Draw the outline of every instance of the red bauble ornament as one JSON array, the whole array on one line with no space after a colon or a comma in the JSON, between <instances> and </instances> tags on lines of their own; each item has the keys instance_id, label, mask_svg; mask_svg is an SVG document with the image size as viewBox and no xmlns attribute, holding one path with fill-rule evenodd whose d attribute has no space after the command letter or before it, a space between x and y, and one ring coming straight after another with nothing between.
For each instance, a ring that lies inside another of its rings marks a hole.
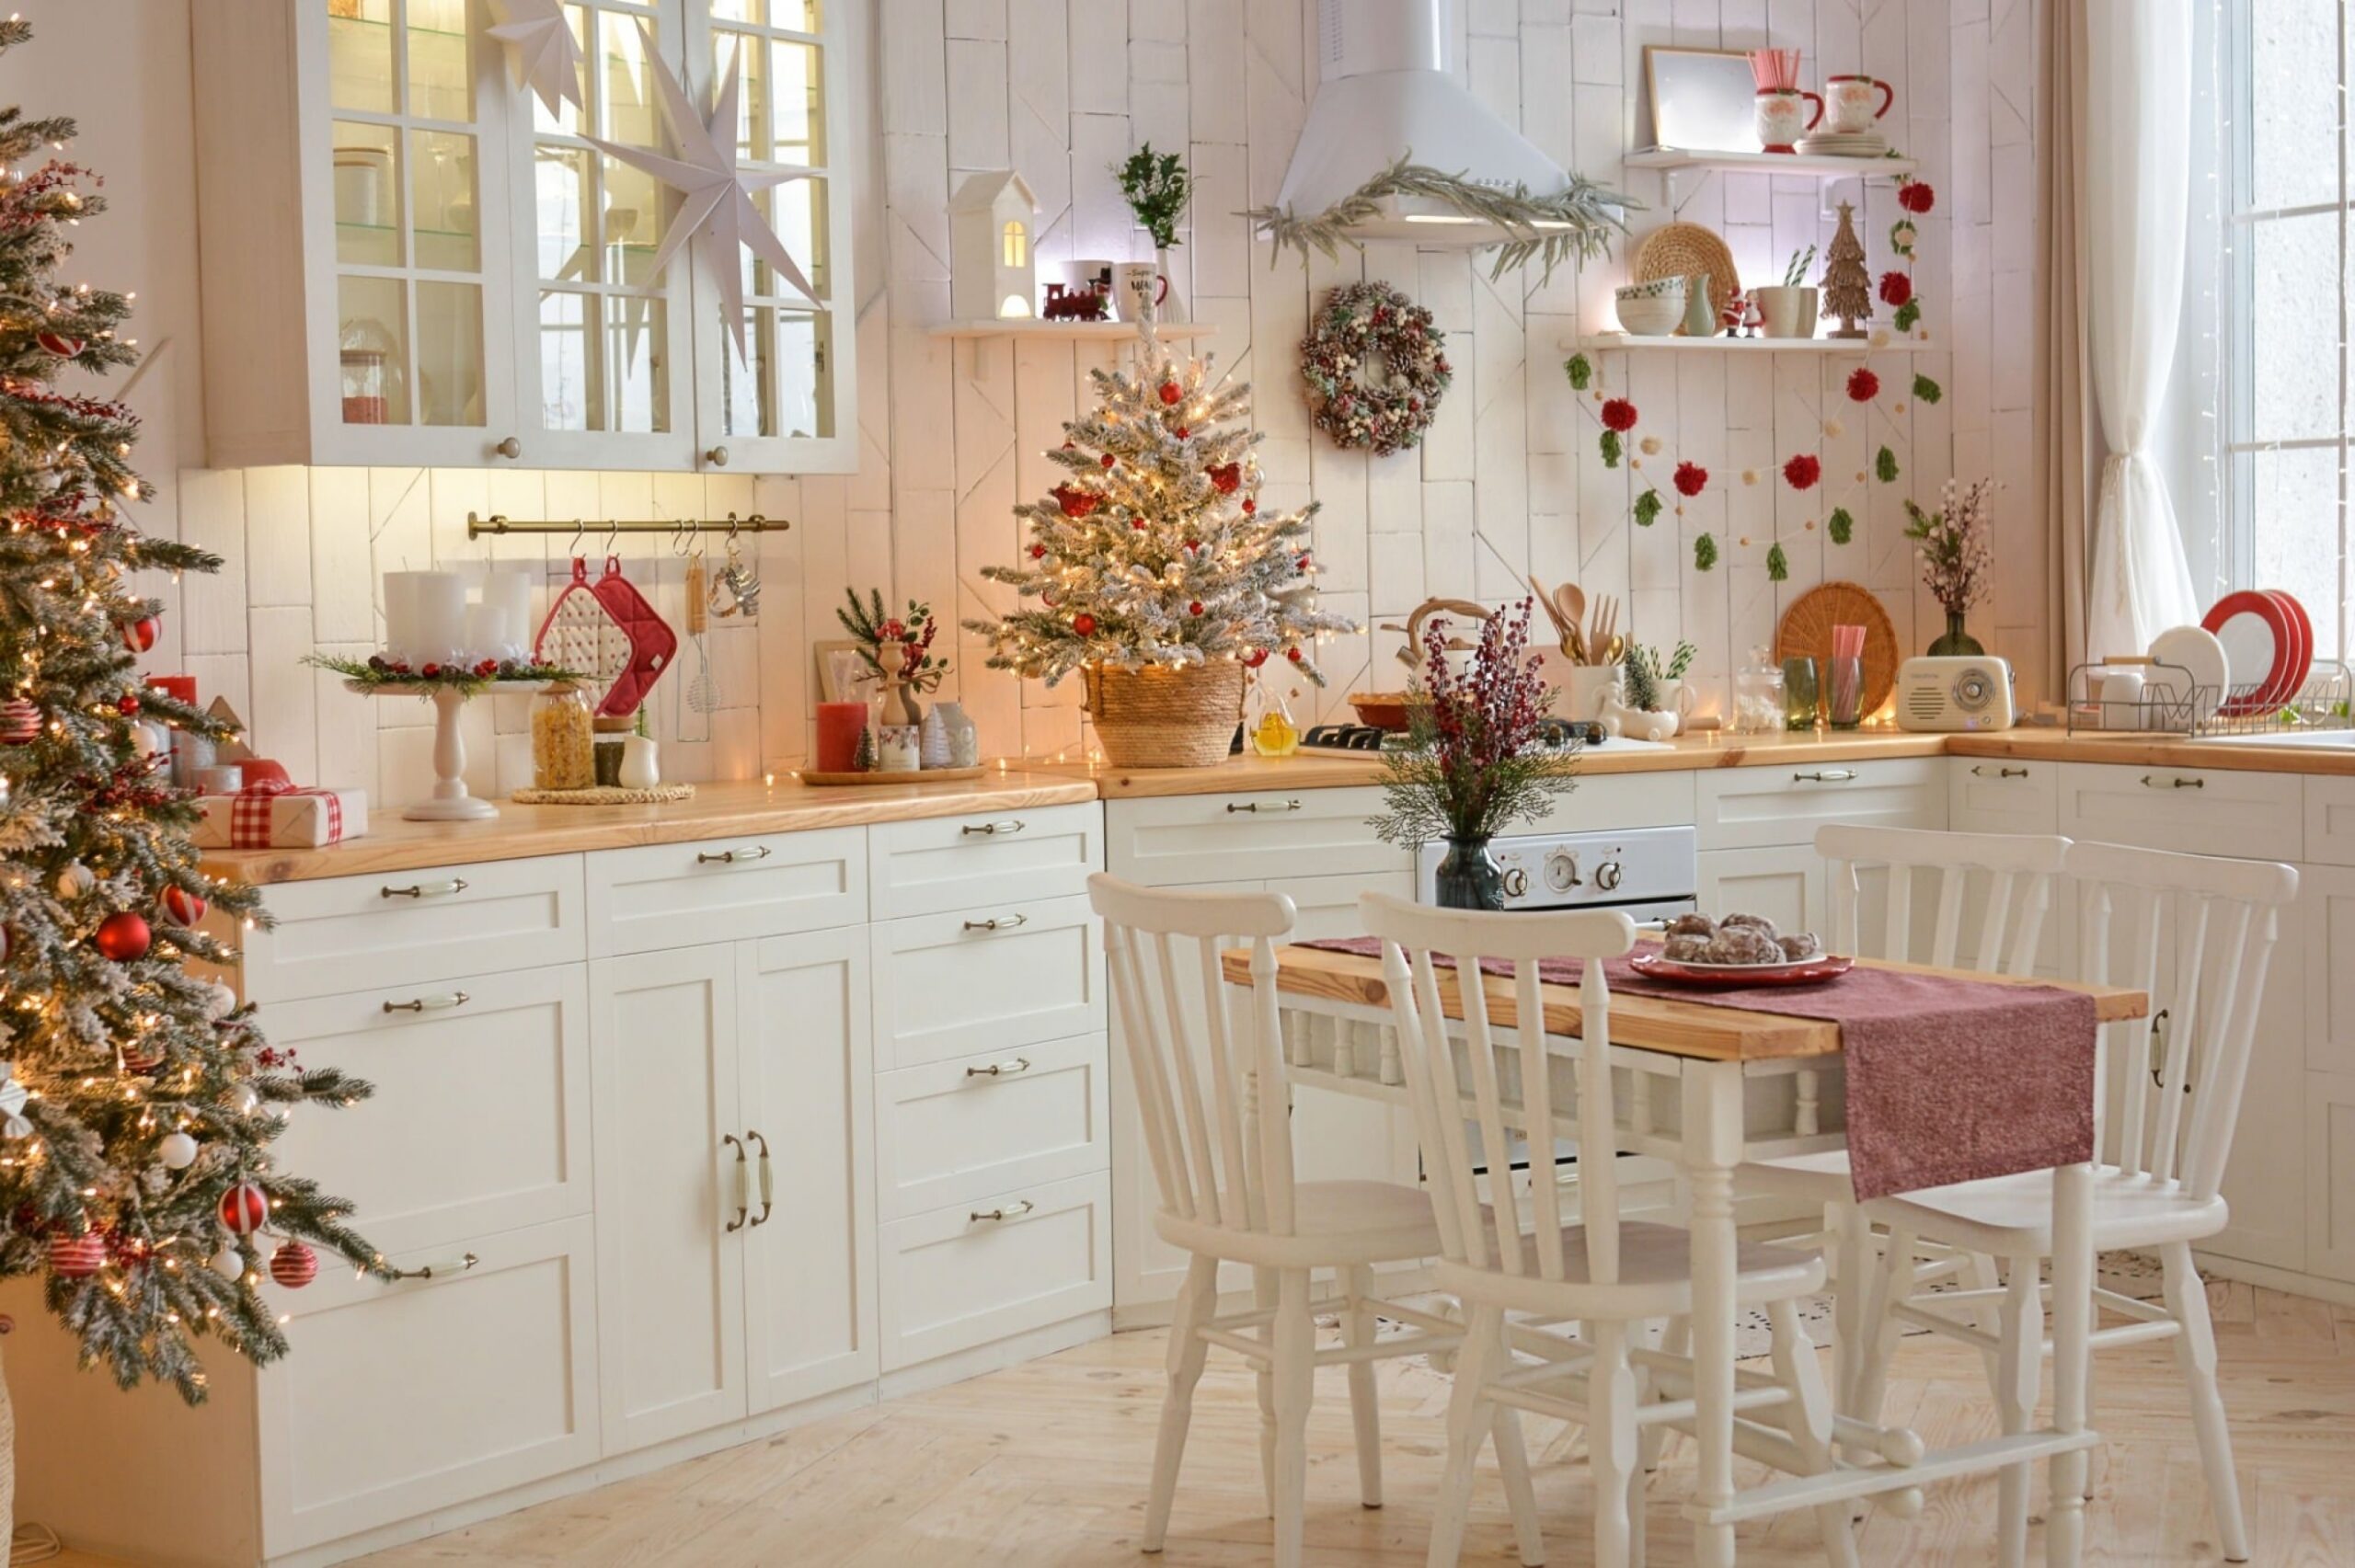
<instances>
[{"instance_id":1,"label":"red bauble ornament","mask_svg":"<svg viewBox=\"0 0 2355 1568\"><path fill-rule=\"evenodd\" d=\"M1175 428L1174 433L1177 438L1182 441L1188 439L1189 435L1189 428L1182 426Z\"/></svg>"},{"instance_id":2,"label":"red bauble ornament","mask_svg":"<svg viewBox=\"0 0 2355 1568\"><path fill-rule=\"evenodd\" d=\"M1158 389L1160 399L1164 405L1174 405L1179 402L1183 395L1182 388L1173 381L1163 383Z\"/></svg>"},{"instance_id":3,"label":"red bauble ornament","mask_svg":"<svg viewBox=\"0 0 2355 1568\"><path fill-rule=\"evenodd\" d=\"M82 352L85 346L82 340L52 331L43 331L36 335L37 343L46 351L59 357L70 359L77 356Z\"/></svg>"},{"instance_id":4,"label":"red bauble ornament","mask_svg":"<svg viewBox=\"0 0 2355 1568\"><path fill-rule=\"evenodd\" d=\"M1029 552L1033 559L1042 559L1047 553L1046 548L1042 544L1033 544L1029 548Z\"/></svg>"},{"instance_id":5,"label":"red bauble ornament","mask_svg":"<svg viewBox=\"0 0 2355 1568\"><path fill-rule=\"evenodd\" d=\"M120 629L126 647L134 654L142 654L153 649L160 635L160 617L154 615L144 615L122 623Z\"/></svg>"},{"instance_id":6,"label":"red bauble ornament","mask_svg":"<svg viewBox=\"0 0 2355 1568\"><path fill-rule=\"evenodd\" d=\"M1698 496L1706 486L1709 476L1707 471L1699 464L1688 461L1678 464L1671 480L1678 492L1688 498Z\"/></svg>"},{"instance_id":7,"label":"red bauble ornament","mask_svg":"<svg viewBox=\"0 0 2355 1568\"><path fill-rule=\"evenodd\" d=\"M1633 429L1638 421L1638 412L1630 400L1614 397L1603 404L1601 410L1601 419L1605 428L1615 432L1624 433Z\"/></svg>"},{"instance_id":8,"label":"red bauble ornament","mask_svg":"<svg viewBox=\"0 0 2355 1568\"><path fill-rule=\"evenodd\" d=\"M1870 402L1878 394L1880 383L1878 376L1871 369L1860 367L1851 373L1845 383L1846 395L1854 402L1861 404Z\"/></svg>"},{"instance_id":9,"label":"red bauble ornament","mask_svg":"<svg viewBox=\"0 0 2355 1568\"><path fill-rule=\"evenodd\" d=\"M1928 213L1935 207L1936 196L1934 188L1924 181L1908 179L1901 182L1897 194L1899 204L1906 212L1919 215Z\"/></svg>"},{"instance_id":10,"label":"red bauble ornament","mask_svg":"<svg viewBox=\"0 0 2355 1568\"><path fill-rule=\"evenodd\" d=\"M1790 458L1784 466L1783 473L1786 481L1794 489L1804 490L1813 487L1821 479L1821 461L1813 454L1803 453Z\"/></svg>"},{"instance_id":11,"label":"red bauble ornament","mask_svg":"<svg viewBox=\"0 0 2355 1568\"><path fill-rule=\"evenodd\" d=\"M1286 648L1286 656L1292 662L1298 663L1304 659L1304 652L1299 647L1294 646Z\"/></svg>"},{"instance_id":12,"label":"red bauble ornament","mask_svg":"<svg viewBox=\"0 0 2355 1568\"><path fill-rule=\"evenodd\" d=\"M73 1279L85 1278L96 1274L106 1264L107 1251L104 1238L95 1230L77 1236L56 1235L48 1243L48 1262L52 1272L62 1277Z\"/></svg>"},{"instance_id":13,"label":"red bauble ornament","mask_svg":"<svg viewBox=\"0 0 2355 1568\"><path fill-rule=\"evenodd\" d=\"M1097 509L1100 499L1096 495L1067 485L1058 486L1051 492L1064 515L1074 520L1086 518Z\"/></svg>"},{"instance_id":14,"label":"red bauble ornament","mask_svg":"<svg viewBox=\"0 0 2355 1568\"><path fill-rule=\"evenodd\" d=\"M152 944L152 933L147 921L138 914L125 910L110 915L100 923L93 938L94 944L103 956L120 962L132 961L145 956Z\"/></svg>"},{"instance_id":15,"label":"red bauble ornament","mask_svg":"<svg viewBox=\"0 0 2355 1568\"><path fill-rule=\"evenodd\" d=\"M0 705L0 741L11 744L27 744L37 738L40 729L41 715L38 706L28 699L17 698Z\"/></svg>"},{"instance_id":16,"label":"red bauble ornament","mask_svg":"<svg viewBox=\"0 0 2355 1568\"><path fill-rule=\"evenodd\" d=\"M312 1248L302 1242L289 1240L276 1249L270 1259L269 1269L271 1277L279 1286L291 1289L300 1288L314 1281L318 1272L317 1257Z\"/></svg>"},{"instance_id":17,"label":"red bauble ornament","mask_svg":"<svg viewBox=\"0 0 2355 1568\"><path fill-rule=\"evenodd\" d=\"M1241 504L1241 509L1246 515L1256 514L1256 500L1246 498Z\"/></svg>"},{"instance_id":18,"label":"red bauble ornament","mask_svg":"<svg viewBox=\"0 0 2355 1568\"><path fill-rule=\"evenodd\" d=\"M1913 285L1909 275L1901 271L1892 270L1882 274L1878 285L1878 296L1886 303L1893 307L1903 307L1913 297Z\"/></svg>"},{"instance_id":19,"label":"red bauble ornament","mask_svg":"<svg viewBox=\"0 0 2355 1568\"><path fill-rule=\"evenodd\" d=\"M1215 489L1222 494L1232 494L1240 487L1242 477L1239 464L1230 463L1210 471L1210 476ZM1246 510L1251 509L1250 502L1246 502Z\"/></svg>"},{"instance_id":20,"label":"red bauble ornament","mask_svg":"<svg viewBox=\"0 0 2355 1568\"><path fill-rule=\"evenodd\" d=\"M429 680L437 678L441 672L441 666L436 662L428 662L423 664L419 671L420 675Z\"/></svg>"},{"instance_id":21,"label":"red bauble ornament","mask_svg":"<svg viewBox=\"0 0 2355 1568\"><path fill-rule=\"evenodd\" d=\"M1083 636L1093 635L1097 627L1097 620L1092 614L1083 612L1074 615L1072 621L1072 625L1074 632Z\"/></svg>"},{"instance_id":22,"label":"red bauble ornament","mask_svg":"<svg viewBox=\"0 0 2355 1568\"><path fill-rule=\"evenodd\" d=\"M1304 551L1296 559L1296 568L1304 572L1310 570L1312 564L1312 554Z\"/></svg>"},{"instance_id":23,"label":"red bauble ornament","mask_svg":"<svg viewBox=\"0 0 2355 1568\"><path fill-rule=\"evenodd\" d=\"M1147 524L1143 518L1134 518L1132 522L1132 531L1142 532L1146 530Z\"/></svg>"},{"instance_id":24,"label":"red bauble ornament","mask_svg":"<svg viewBox=\"0 0 2355 1568\"><path fill-rule=\"evenodd\" d=\"M226 1190L220 1200L217 1212L222 1224L236 1236L246 1236L254 1233L266 1222L268 1215L268 1197L259 1186L250 1182L240 1182Z\"/></svg>"},{"instance_id":25,"label":"red bauble ornament","mask_svg":"<svg viewBox=\"0 0 2355 1568\"><path fill-rule=\"evenodd\" d=\"M1200 601L1194 601L1189 603L1189 614L1199 616L1204 613L1204 606Z\"/></svg>"},{"instance_id":26,"label":"red bauble ornament","mask_svg":"<svg viewBox=\"0 0 2355 1568\"><path fill-rule=\"evenodd\" d=\"M1106 469L1111 469L1115 464L1117 460L1113 454L1107 452L1100 458L1100 466Z\"/></svg>"},{"instance_id":27,"label":"red bauble ornament","mask_svg":"<svg viewBox=\"0 0 2355 1568\"><path fill-rule=\"evenodd\" d=\"M127 716L134 715L140 710L140 702L136 694L127 693L118 700L117 708L120 713Z\"/></svg>"},{"instance_id":28,"label":"red bauble ornament","mask_svg":"<svg viewBox=\"0 0 2355 1568\"><path fill-rule=\"evenodd\" d=\"M201 921L209 909L208 900L175 884L166 888L160 900L164 912L175 922L184 927L192 928Z\"/></svg>"},{"instance_id":29,"label":"red bauble ornament","mask_svg":"<svg viewBox=\"0 0 2355 1568\"><path fill-rule=\"evenodd\" d=\"M1257 669L1265 664L1269 656L1269 651L1263 648L1251 650L1244 656L1243 661L1247 668Z\"/></svg>"}]
</instances>

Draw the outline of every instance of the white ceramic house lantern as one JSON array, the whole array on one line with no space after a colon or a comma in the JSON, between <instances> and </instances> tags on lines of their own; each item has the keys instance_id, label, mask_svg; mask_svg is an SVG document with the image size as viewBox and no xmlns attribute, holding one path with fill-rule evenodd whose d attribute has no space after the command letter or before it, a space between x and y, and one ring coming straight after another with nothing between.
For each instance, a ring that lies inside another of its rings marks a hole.
<instances>
[{"instance_id":1,"label":"white ceramic house lantern","mask_svg":"<svg viewBox=\"0 0 2355 1568\"><path fill-rule=\"evenodd\" d=\"M1021 319L1035 315L1035 219L1039 208L1029 186L1013 170L998 170L973 174L957 189L950 202L952 265L952 315L959 320Z\"/></svg>"}]
</instances>

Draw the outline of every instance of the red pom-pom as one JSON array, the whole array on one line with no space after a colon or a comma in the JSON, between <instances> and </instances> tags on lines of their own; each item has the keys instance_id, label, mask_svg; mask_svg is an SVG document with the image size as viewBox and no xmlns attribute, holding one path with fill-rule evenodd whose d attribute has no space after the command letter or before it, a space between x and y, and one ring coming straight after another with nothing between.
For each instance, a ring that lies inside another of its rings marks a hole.
<instances>
[{"instance_id":1,"label":"red pom-pom","mask_svg":"<svg viewBox=\"0 0 2355 1568\"><path fill-rule=\"evenodd\" d=\"M135 694L126 693L118 700L116 706L119 712L126 716L136 715L140 708L140 700Z\"/></svg>"},{"instance_id":2,"label":"red pom-pom","mask_svg":"<svg viewBox=\"0 0 2355 1568\"><path fill-rule=\"evenodd\" d=\"M1097 628L1097 620L1092 614L1083 612L1074 615L1072 625L1074 632L1084 636L1092 635Z\"/></svg>"},{"instance_id":3,"label":"red pom-pom","mask_svg":"<svg viewBox=\"0 0 2355 1568\"><path fill-rule=\"evenodd\" d=\"M1243 661L1247 668L1256 669L1265 664L1269 656L1268 649L1254 649L1244 656Z\"/></svg>"},{"instance_id":4,"label":"red pom-pom","mask_svg":"<svg viewBox=\"0 0 2355 1568\"><path fill-rule=\"evenodd\" d=\"M289 1240L276 1249L270 1257L269 1268L271 1278L281 1287L291 1289L300 1288L309 1284L317 1276L318 1264L315 1252L304 1243Z\"/></svg>"},{"instance_id":5,"label":"red pom-pom","mask_svg":"<svg viewBox=\"0 0 2355 1568\"><path fill-rule=\"evenodd\" d=\"M262 1189L251 1182L240 1182L225 1191L218 1203L217 1212L222 1224L234 1234L240 1236L250 1235L262 1227L268 1218L268 1199Z\"/></svg>"},{"instance_id":6,"label":"red pom-pom","mask_svg":"<svg viewBox=\"0 0 2355 1568\"><path fill-rule=\"evenodd\" d=\"M1194 601L1189 603L1189 614L1200 617L1204 612L1204 606L1200 601Z\"/></svg>"},{"instance_id":7,"label":"red pom-pom","mask_svg":"<svg viewBox=\"0 0 2355 1568\"><path fill-rule=\"evenodd\" d=\"M1878 296L1886 303L1893 307L1903 307L1913 297L1913 285L1909 275L1901 271L1890 270L1882 274L1878 285Z\"/></svg>"},{"instance_id":8,"label":"red pom-pom","mask_svg":"<svg viewBox=\"0 0 2355 1568\"><path fill-rule=\"evenodd\" d=\"M85 346L82 340L52 331L43 331L36 335L37 343L46 351L62 358L74 358L81 353Z\"/></svg>"},{"instance_id":9,"label":"red pom-pom","mask_svg":"<svg viewBox=\"0 0 2355 1568\"><path fill-rule=\"evenodd\" d=\"M1166 405L1174 405L1179 402L1183 395L1182 388L1175 382L1165 382L1158 389L1161 401Z\"/></svg>"},{"instance_id":10,"label":"red pom-pom","mask_svg":"<svg viewBox=\"0 0 2355 1568\"><path fill-rule=\"evenodd\" d=\"M1703 491L1708 481L1708 472L1699 464L1687 461L1679 463L1674 472L1672 481L1679 493L1687 498L1696 497Z\"/></svg>"},{"instance_id":11,"label":"red pom-pom","mask_svg":"<svg viewBox=\"0 0 2355 1568\"><path fill-rule=\"evenodd\" d=\"M1850 374L1846 382L1846 395L1854 402L1861 404L1870 402L1880 391L1880 381L1871 369L1859 367Z\"/></svg>"},{"instance_id":12,"label":"red pom-pom","mask_svg":"<svg viewBox=\"0 0 2355 1568\"><path fill-rule=\"evenodd\" d=\"M1935 190L1927 182L1911 179L1901 181L1897 195L1898 202L1905 212L1916 214L1926 214L1934 209L1936 199Z\"/></svg>"},{"instance_id":13,"label":"red pom-pom","mask_svg":"<svg viewBox=\"0 0 2355 1568\"><path fill-rule=\"evenodd\" d=\"M40 708L29 699L17 698L0 705L0 741L11 744L27 744L37 738L40 728L41 716Z\"/></svg>"},{"instance_id":14,"label":"red pom-pom","mask_svg":"<svg viewBox=\"0 0 2355 1568\"><path fill-rule=\"evenodd\" d=\"M1304 658L1304 652L1299 647L1294 646L1286 648L1286 657L1292 661L1297 663L1302 661Z\"/></svg>"},{"instance_id":15,"label":"red pom-pom","mask_svg":"<svg viewBox=\"0 0 2355 1568\"><path fill-rule=\"evenodd\" d=\"M1222 494L1232 494L1240 487L1242 476L1239 464L1231 463L1209 471L1215 490ZM1246 511L1252 509L1251 503L1246 501L1245 506Z\"/></svg>"},{"instance_id":16,"label":"red pom-pom","mask_svg":"<svg viewBox=\"0 0 2355 1568\"><path fill-rule=\"evenodd\" d=\"M1783 473L1787 483L1795 489L1805 490L1812 487L1821 480L1821 461L1813 454L1803 453L1790 458L1784 466Z\"/></svg>"},{"instance_id":17,"label":"red pom-pom","mask_svg":"<svg viewBox=\"0 0 2355 1568\"><path fill-rule=\"evenodd\" d=\"M93 939L94 944L103 956L120 962L132 961L144 956L151 947L152 934L147 921L130 911L118 911L100 923Z\"/></svg>"},{"instance_id":18,"label":"red pom-pom","mask_svg":"<svg viewBox=\"0 0 2355 1568\"><path fill-rule=\"evenodd\" d=\"M210 907L206 899L174 884L165 889L160 901L165 913L175 922L184 927L195 927L203 918Z\"/></svg>"},{"instance_id":19,"label":"red pom-pom","mask_svg":"<svg viewBox=\"0 0 2355 1568\"><path fill-rule=\"evenodd\" d=\"M144 615L121 623L121 629L122 639L129 651L138 655L152 650L160 635L160 618L154 615Z\"/></svg>"},{"instance_id":20,"label":"red pom-pom","mask_svg":"<svg viewBox=\"0 0 2355 1568\"><path fill-rule=\"evenodd\" d=\"M77 1236L58 1235L52 1238L48 1245L48 1260L51 1270L59 1276L71 1279L86 1278L95 1274L105 1265L107 1251L104 1238L95 1230Z\"/></svg>"},{"instance_id":21,"label":"red pom-pom","mask_svg":"<svg viewBox=\"0 0 2355 1568\"><path fill-rule=\"evenodd\" d=\"M1633 429L1638 421L1638 412L1631 401L1622 398L1614 398L1606 401L1601 408L1601 419L1605 428L1615 432L1624 433Z\"/></svg>"}]
</instances>

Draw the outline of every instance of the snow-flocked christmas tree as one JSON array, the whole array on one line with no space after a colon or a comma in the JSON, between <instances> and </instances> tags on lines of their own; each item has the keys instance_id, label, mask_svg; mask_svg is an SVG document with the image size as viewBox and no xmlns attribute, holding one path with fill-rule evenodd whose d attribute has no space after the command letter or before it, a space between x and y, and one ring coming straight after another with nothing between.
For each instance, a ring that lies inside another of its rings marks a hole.
<instances>
[{"instance_id":1,"label":"snow-flocked christmas tree","mask_svg":"<svg viewBox=\"0 0 2355 1568\"><path fill-rule=\"evenodd\" d=\"M239 915L258 910L256 890L209 879L190 838L198 809L170 785L133 725L137 715L218 739L231 728L139 682L132 649L151 644L161 605L140 592L134 574L218 570L220 559L175 541L144 536L119 509L150 495L126 461L138 427L127 406L50 386L65 366L94 373L136 362L135 341L117 336L130 311L127 295L57 281L73 223L102 211L92 175L67 161L23 164L75 134L70 120L26 120L12 108L0 112L0 1275L43 1276L48 1308L121 1385L162 1379L194 1402L206 1384L191 1339L208 1333L258 1362L288 1348L267 1289L307 1282L316 1271L316 1242L365 1268L383 1265L342 1219L349 1206L275 1165L269 1150L296 1102L349 1104L369 1090L333 1069L304 1070L267 1045L232 990L188 966L231 962L233 951L199 929L208 906ZM0 51L24 43L29 25L0 21Z\"/></svg>"},{"instance_id":2,"label":"snow-flocked christmas tree","mask_svg":"<svg viewBox=\"0 0 2355 1568\"><path fill-rule=\"evenodd\" d=\"M1065 425L1066 442L1048 456L1068 474L1048 497L1014 509L1028 525L1025 559L1015 567L984 567L984 577L1014 586L1025 602L1001 618L967 622L994 644L989 665L1054 682L1083 667L1174 668L1231 658L1255 668L1274 655L1292 660L1308 680L1323 685L1314 647L1332 635L1355 632L1352 622L1316 608L1308 520L1316 509L1263 512L1248 384L1213 382L1208 361L1170 353L1147 320L1142 323L1134 369L1093 372L1097 410Z\"/></svg>"}]
</instances>

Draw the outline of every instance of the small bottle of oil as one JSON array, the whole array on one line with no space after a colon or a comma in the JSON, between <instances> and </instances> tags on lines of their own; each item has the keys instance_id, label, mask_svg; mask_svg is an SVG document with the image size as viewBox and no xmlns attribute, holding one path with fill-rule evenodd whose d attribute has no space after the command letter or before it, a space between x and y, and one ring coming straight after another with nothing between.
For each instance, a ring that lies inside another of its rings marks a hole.
<instances>
[{"instance_id":1,"label":"small bottle of oil","mask_svg":"<svg viewBox=\"0 0 2355 1568\"><path fill-rule=\"evenodd\" d=\"M1290 757L1300 748L1302 733L1289 710L1281 688L1263 679L1255 683L1250 706L1247 735L1251 748L1259 756L1273 758Z\"/></svg>"}]
</instances>

